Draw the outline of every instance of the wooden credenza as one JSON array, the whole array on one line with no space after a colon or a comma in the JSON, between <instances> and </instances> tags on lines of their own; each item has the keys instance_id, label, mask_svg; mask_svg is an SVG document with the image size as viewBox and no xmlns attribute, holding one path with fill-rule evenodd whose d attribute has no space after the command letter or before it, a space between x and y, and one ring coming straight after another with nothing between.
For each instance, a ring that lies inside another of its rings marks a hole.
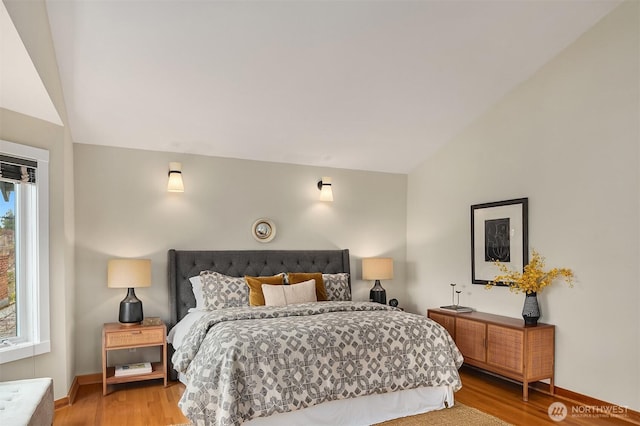
<instances>
[{"instance_id":1,"label":"wooden credenza","mask_svg":"<svg viewBox=\"0 0 640 426\"><path fill-rule=\"evenodd\" d=\"M442 325L451 335L465 358L465 363L523 383L523 400L527 402L529 383L544 379L550 379L549 391L554 394L554 351L555 329L553 325L539 323L535 326L525 326L523 320L480 312L457 313L441 309L428 309L427 316Z\"/></svg>"}]
</instances>

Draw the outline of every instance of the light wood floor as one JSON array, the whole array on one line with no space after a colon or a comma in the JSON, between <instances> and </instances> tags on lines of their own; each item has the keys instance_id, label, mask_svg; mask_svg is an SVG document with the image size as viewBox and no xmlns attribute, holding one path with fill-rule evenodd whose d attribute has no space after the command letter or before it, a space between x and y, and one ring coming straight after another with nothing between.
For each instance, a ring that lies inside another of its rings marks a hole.
<instances>
[{"instance_id":1,"label":"light wood floor","mask_svg":"<svg viewBox=\"0 0 640 426\"><path fill-rule=\"evenodd\" d=\"M108 395L103 398L101 384L81 386L74 405L56 410L54 426L97 425L112 426L162 426L187 422L176 405L185 387L179 383L172 383L165 389L159 381L119 385ZM531 426L555 424L564 425L630 425L626 420L610 417L589 417L584 414L571 414L573 403L531 390L529 396L529 402L522 402L522 389L519 385L463 366L461 373L463 388L455 394L456 401L500 418L510 424ZM547 413L549 405L557 400L567 405L569 414L565 420L559 423L551 421Z\"/></svg>"},{"instance_id":2,"label":"light wood floor","mask_svg":"<svg viewBox=\"0 0 640 426\"><path fill-rule=\"evenodd\" d=\"M465 366L460 370L463 388L455 394L455 401L470 406L497 417L512 424L531 426L557 424L562 426L569 425L626 425L635 424L630 417L623 419L609 416L597 417L593 416L589 417L584 412L590 408L565 399L559 398L537 391L530 389L528 402L522 401L522 389L521 385L479 371ZM549 406L555 402L561 402L567 406L568 415L562 422L553 422L548 415ZM571 414L576 406L576 414Z\"/></svg>"}]
</instances>

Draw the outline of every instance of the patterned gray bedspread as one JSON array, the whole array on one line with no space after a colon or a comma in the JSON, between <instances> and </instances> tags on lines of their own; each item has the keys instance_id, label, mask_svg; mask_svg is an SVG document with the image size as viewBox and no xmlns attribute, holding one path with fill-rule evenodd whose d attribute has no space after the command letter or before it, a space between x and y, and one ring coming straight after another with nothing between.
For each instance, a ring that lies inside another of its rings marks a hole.
<instances>
[{"instance_id":1,"label":"patterned gray bedspread","mask_svg":"<svg viewBox=\"0 0 640 426\"><path fill-rule=\"evenodd\" d=\"M426 386L449 386L456 392L461 386L458 370L464 359L450 336L441 326L425 317L407 313L381 304L366 302L322 302L282 307L247 307L223 309L209 313L193 326L172 359L176 370L186 375L188 383L178 406L195 425L237 425L252 418L291 411L328 401Z\"/></svg>"}]
</instances>

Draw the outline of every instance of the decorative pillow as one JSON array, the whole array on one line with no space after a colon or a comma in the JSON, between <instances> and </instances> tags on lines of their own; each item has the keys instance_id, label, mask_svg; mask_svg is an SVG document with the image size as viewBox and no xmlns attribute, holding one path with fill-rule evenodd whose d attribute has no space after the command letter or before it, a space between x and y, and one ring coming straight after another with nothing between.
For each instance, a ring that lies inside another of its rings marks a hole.
<instances>
[{"instance_id":1,"label":"decorative pillow","mask_svg":"<svg viewBox=\"0 0 640 426\"><path fill-rule=\"evenodd\" d=\"M349 285L349 273L337 273L335 274L323 274L323 279L327 294L327 300L334 301L351 301L352 297Z\"/></svg>"},{"instance_id":2,"label":"decorative pillow","mask_svg":"<svg viewBox=\"0 0 640 426\"><path fill-rule=\"evenodd\" d=\"M190 312L198 310L206 310L203 292L202 287L202 281L199 276L194 276L189 278L192 287L192 291L195 297L196 304L195 308L190 308L189 311Z\"/></svg>"},{"instance_id":3,"label":"decorative pillow","mask_svg":"<svg viewBox=\"0 0 640 426\"><path fill-rule=\"evenodd\" d=\"M323 281L322 273L318 272L319 273L287 273L288 283L291 285L301 283L312 279L315 280L316 286L316 291L317 301L327 301L327 293Z\"/></svg>"},{"instance_id":4,"label":"decorative pillow","mask_svg":"<svg viewBox=\"0 0 640 426\"><path fill-rule=\"evenodd\" d=\"M315 280L312 279L295 285L275 285L263 284L262 289L266 306L283 306L302 303L315 302L317 301L316 294L316 285Z\"/></svg>"},{"instance_id":5,"label":"decorative pillow","mask_svg":"<svg viewBox=\"0 0 640 426\"><path fill-rule=\"evenodd\" d=\"M249 290L249 306L261 306L265 305L265 301L262 289L262 284L277 285L283 285L283 274L277 274L279 275L271 276L257 277L245 276L246 285L248 286Z\"/></svg>"},{"instance_id":6,"label":"decorative pillow","mask_svg":"<svg viewBox=\"0 0 640 426\"><path fill-rule=\"evenodd\" d=\"M204 302L204 308L210 310L215 310L223 308L245 306L249 305L249 293L243 277L232 277L213 271L202 271L200 274L200 279L202 283L202 290Z\"/></svg>"}]
</instances>

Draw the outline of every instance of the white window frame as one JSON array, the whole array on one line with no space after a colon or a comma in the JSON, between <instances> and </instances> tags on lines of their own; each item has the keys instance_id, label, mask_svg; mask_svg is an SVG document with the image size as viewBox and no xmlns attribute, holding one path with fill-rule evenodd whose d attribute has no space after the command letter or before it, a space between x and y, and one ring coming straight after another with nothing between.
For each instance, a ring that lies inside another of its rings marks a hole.
<instances>
[{"instance_id":1,"label":"white window frame","mask_svg":"<svg viewBox=\"0 0 640 426\"><path fill-rule=\"evenodd\" d=\"M50 335L49 281L49 151L42 149L0 140L0 152L11 156L37 161L36 195L34 199L28 200L16 193L16 203L24 204L35 201L35 209L20 209L25 213L29 212L35 216L36 232L35 237L17 229L20 218L16 217L16 231L21 233L20 237L33 239L33 246L18 244L18 235L16 239L16 279L19 268L32 272L27 274L22 273L17 288L18 337L3 339L0 343L0 364L14 361L46 353L51 352Z\"/></svg>"}]
</instances>

